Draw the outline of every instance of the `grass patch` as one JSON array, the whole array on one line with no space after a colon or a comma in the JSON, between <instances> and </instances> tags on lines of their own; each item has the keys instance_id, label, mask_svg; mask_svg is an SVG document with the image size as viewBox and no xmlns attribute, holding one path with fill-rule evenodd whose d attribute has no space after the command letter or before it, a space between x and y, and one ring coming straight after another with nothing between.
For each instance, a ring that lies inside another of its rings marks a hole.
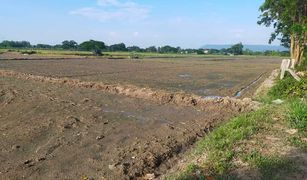
<instances>
[{"instance_id":1,"label":"grass patch","mask_svg":"<svg viewBox=\"0 0 307 180\"><path fill-rule=\"evenodd\" d=\"M289 160L276 156L265 156L261 155L258 151L254 151L243 158L246 161L259 170L261 174L261 179L280 179L282 176L282 174L288 174L292 172L294 172L295 168L294 167L294 163Z\"/></svg>"},{"instance_id":2,"label":"grass patch","mask_svg":"<svg viewBox=\"0 0 307 180\"><path fill-rule=\"evenodd\" d=\"M2 54L8 51L7 49L0 49L0 54Z\"/></svg>"},{"instance_id":3,"label":"grass patch","mask_svg":"<svg viewBox=\"0 0 307 180\"><path fill-rule=\"evenodd\" d=\"M306 100L305 100L296 99L291 102L290 103L288 112L288 116L287 116L291 126L294 128L298 129L301 131L306 131L307 127L307 104Z\"/></svg>"},{"instance_id":4,"label":"grass patch","mask_svg":"<svg viewBox=\"0 0 307 180\"><path fill-rule=\"evenodd\" d=\"M194 164L189 164L191 165L188 165L185 172L183 173L178 177L171 177L167 179L170 180L174 179L178 180L193 180L197 179L200 180L204 180L207 178L203 175L202 169L201 167Z\"/></svg>"},{"instance_id":5,"label":"grass patch","mask_svg":"<svg viewBox=\"0 0 307 180\"><path fill-rule=\"evenodd\" d=\"M293 137L289 137L288 140L291 144L297 147L306 152L307 152L307 142L302 140L301 137L302 136L291 136Z\"/></svg>"},{"instance_id":6,"label":"grass patch","mask_svg":"<svg viewBox=\"0 0 307 180\"><path fill-rule=\"evenodd\" d=\"M263 108L254 112L252 112L243 114L233 119L229 122L223 125L218 128L197 144L196 152L199 154L204 152L204 151L208 154L208 158L205 167L207 167L209 171L209 174L216 175L221 175L226 173L232 166L231 161L235 155L233 149L235 143L247 138L256 133L260 128L263 122L265 122L269 120L268 108Z\"/></svg>"},{"instance_id":7,"label":"grass patch","mask_svg":"<svg viewBox=\"0 0 307 180\"><path fill-rule=\"evenodd\" d=\"M186 171L182 173L179 177L185 177L183 179L189 179L189 177L194 177L198 174L194 171L201 169L205 172L206 176L215 176L216 178L221 177L219 178L225 179L224 175L227 174L228 170L233 166L231 162L235 155L233 148L234 145L238 142L249 137L254 134L259 130L263 123L269 121L269 112L268 108L264 107L263 108L253 112L243 114L238 117L232 119L228 122L215 129L215 130L206 137L198 142L196 146L195 155L207 154L207 158L205 164L204 163L200 169L200 167L196 168L192 165L188 167ZM227 179L232 179L232 177L227 177ZM199 175L198 178L202 177L204 176Z\"/></svg>"},{"instance_id":8,"label":"grass patch","mask_svg":"<svg viewBox=\"0 0 307 180\"><path fill-rule=\"evenodd\" d=\"M297 97L300 98L306 97L307 91L307 78L304 78L300 81L299 82L297 81L293 78L288 75L287 76L285 79L281 80L279 80L276 84L268 93L269 97L276 98L274 99L280 98L285 99L289 99Z\"/></svg>"},{"instance_id":9,"label":"grass patch","mask_svg":"<svg viewBox=\"0 0 307 180\"><path fill-rule=\"evenodd\" d=\"M203 153L204 150L208 151L213 150L223 150L232 147L233 143L239 140L245 139L256 132L260 127L262 122L267 122L269 119L269 111L267 107L264 107L254 112L246 113L242 114L239 116L222 125L202 140L197 143L196 153Z\"/></svg>"}]
</instances>

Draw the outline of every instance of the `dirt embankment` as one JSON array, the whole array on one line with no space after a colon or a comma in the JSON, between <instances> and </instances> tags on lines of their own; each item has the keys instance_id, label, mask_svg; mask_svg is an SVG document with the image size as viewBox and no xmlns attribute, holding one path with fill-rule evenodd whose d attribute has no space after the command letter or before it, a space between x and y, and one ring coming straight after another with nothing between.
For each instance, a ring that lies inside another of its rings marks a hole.
<instances>
[{"instance_id":1,"label":"dirt embankment","mask_svg":"<svg viewBox=\"0 0 307 180\"><path fill-rule=\"evenodd\" d=\"M130 85L115 85L105 84L101 82L87 82L81 81L77 79L57 78L39 76L28 74L16 72L12 71L0 70L0 76L6 76L13 77L21 79L37 81L50 83L55 84L65 84L70 86L77 87L93 89L114 94L123 95L129 97L136 98L153 101L162 104L169 104L169 103L181 106L191 106L197 108L201 110L207 109L217 104L222 108L225 107L229 108L234 111L240 112L249 111L257 108L257 103L252 101L250 98L241 99L231 98L230 97L205 99L199 96L191 94L183 93L174 93L161 90L153 90L149 88L140 88L136 86Z\"/></svg>"},{"instance_id":2,"label":"dirt embankment","mask_svg":"<svg viewBox=\"0 0 307 180\"><path fill-rule=\"evenodd\" d=\"M274 70L273 70L270 76L266 79L265 80L259 87L256 91L254 95L255 97L260 96L265 94L274 86L275 82L279 75L280 70L278 69Z\"/></svg>"}]
</instances>

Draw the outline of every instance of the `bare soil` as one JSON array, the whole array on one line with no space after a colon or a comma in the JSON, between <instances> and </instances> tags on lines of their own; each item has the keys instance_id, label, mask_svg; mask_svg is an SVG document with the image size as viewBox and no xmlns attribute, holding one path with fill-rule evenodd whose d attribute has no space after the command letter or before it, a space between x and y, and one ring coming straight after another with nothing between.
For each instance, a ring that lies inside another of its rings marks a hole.
<instances>
[{"instance_id":1,"label":"bare soil","mask_svg":"<svg viewBox=\"0 0 307 180\"><path fill-rule=\"evenodd\" d=\"M136 177L150 173L161 174L172 164L168 164L168 160L175 156L195 142L196 138L203 136L208 129L238 113L227 108L211 107L207 110L198 110L192 107L182 107L169 104L160 104L124 96L108 94L91 89L70 87L63 85L21 80L13 77L1 77L0 82L1 86L0 93L0 126L1 136L0 173L3 178L18 179L23 177L37 179L42 176L47 179L64 178L72 179L85 176L97 179L103 177L110 179Z\"/></svg>"},{"instance_id":2,"label":"bare soil","mask_svg":"<svg viewBox=\"0 0 307 180\"><path fill-rule=\"evenodd\" d=\"M147 59L139 61L127 60L80 59L68 60L0 60L0 179L61 179L100 178L113 179L135 179L152 173L156 177L164 173L175 164L179 156L190 147L198 138L203 136L220 123L244 111L252 110L255 104L249 99L240 100L231 98L211 99L202 99L203 95L233 95L237 90L256 79L259 75L275 68L279 61L274 59L266 60L249 60L245 59L227 60L205 60L192 58L184 60ZM208 89L208 93L196 93L200 89ZM232 86L225 88L226 81L231 81ZM246 96L253 91L256 86L246 91Z\"/></svg>"},{"instance_id":3,"label":"bare soil","mask_svg":"<svg viewBox=\"0 0 307 180\"><path fill-rule=\"evenodd\" d=\"M194 58L160 59L124 60L92 59L49 60L0 60L0 69L7 70L12 70L29 74L61 78L71 78L86 81L104 82L104 83L128 85L134 85L147 88L180 92L181 91L195 94L201 96L228 96L233 97L239 91L260 77L260 82L264 80L272 71L278 67L280 63L280 59L272 58L235 58L223 59ZM255 89L260 83L256 83L241 95L247 97L253 94Z\"/></svg>"}]
</instances>

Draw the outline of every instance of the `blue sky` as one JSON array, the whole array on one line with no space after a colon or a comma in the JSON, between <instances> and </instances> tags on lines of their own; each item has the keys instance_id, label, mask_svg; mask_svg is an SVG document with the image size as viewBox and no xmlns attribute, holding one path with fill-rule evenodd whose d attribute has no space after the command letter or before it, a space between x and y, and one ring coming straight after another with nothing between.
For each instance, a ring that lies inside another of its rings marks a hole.
<instances>
[{"instance_id":1,"label":"blue sky","mask_svg":"<svg viewBox=\"0 0 307 180\"><path fill-rule=\"evenodd\" d=\"M259 15L258 8L265 0L48 0L1 0L0 13L1 28L0 35L0 41L5 40L27 40L34 44L41 43L57 44L63 41L72 39L80 42L91 39L101 40L108 44L123 42L128 45L137 45L143 47L154 45L158 46L165 45L180 46L186 48L197 48L206 44L233 44L239 42L246 44L267 44L272 29L264 27L258 26L256 22Z\"/></svg>"}]
</instances>

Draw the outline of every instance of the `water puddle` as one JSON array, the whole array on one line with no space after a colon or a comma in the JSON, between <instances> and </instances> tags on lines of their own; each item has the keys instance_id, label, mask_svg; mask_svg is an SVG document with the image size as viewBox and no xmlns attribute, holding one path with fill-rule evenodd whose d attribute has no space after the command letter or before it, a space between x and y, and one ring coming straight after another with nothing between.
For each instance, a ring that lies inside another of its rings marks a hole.
<instances>
[{"instance_id":1,"label":"water puddle","mask_svg":"<svg viewBox=\"0 0 307 180\"><path fill-rule=\"evenodd\" d=\"M250 88L250 87L258 82L265 73L262 74L256 79L246 86L242 88L240 89L242 90L237 91L234 96L236 98L237 98L241 97L243 92Z\"/></svg>"},{"instance_id":2,"label":"water puddle","mask_svg":"<svg viewBox=\"0 0 307 180\"><path fill-rule=\"evenodd\" d=\"M233 97L236 98L240 98L245 91L248 90L248 89L259 81L265 73L264 73L259 76L253 81L246 86L245 86L235 93ZM220 99L225 97L226 96L210 95L208 96L204 96L201 98L206 99ZM232 86L233 86L233 82L228 81L230 82L225 82L222 84L223 88L228 88ZM208 89L202 89L198 92L203 92L205 93L210 92L210 88ZM211 84L210 86L214 87L218 85L216 84Z\"/></svg>"}]
</instances>

